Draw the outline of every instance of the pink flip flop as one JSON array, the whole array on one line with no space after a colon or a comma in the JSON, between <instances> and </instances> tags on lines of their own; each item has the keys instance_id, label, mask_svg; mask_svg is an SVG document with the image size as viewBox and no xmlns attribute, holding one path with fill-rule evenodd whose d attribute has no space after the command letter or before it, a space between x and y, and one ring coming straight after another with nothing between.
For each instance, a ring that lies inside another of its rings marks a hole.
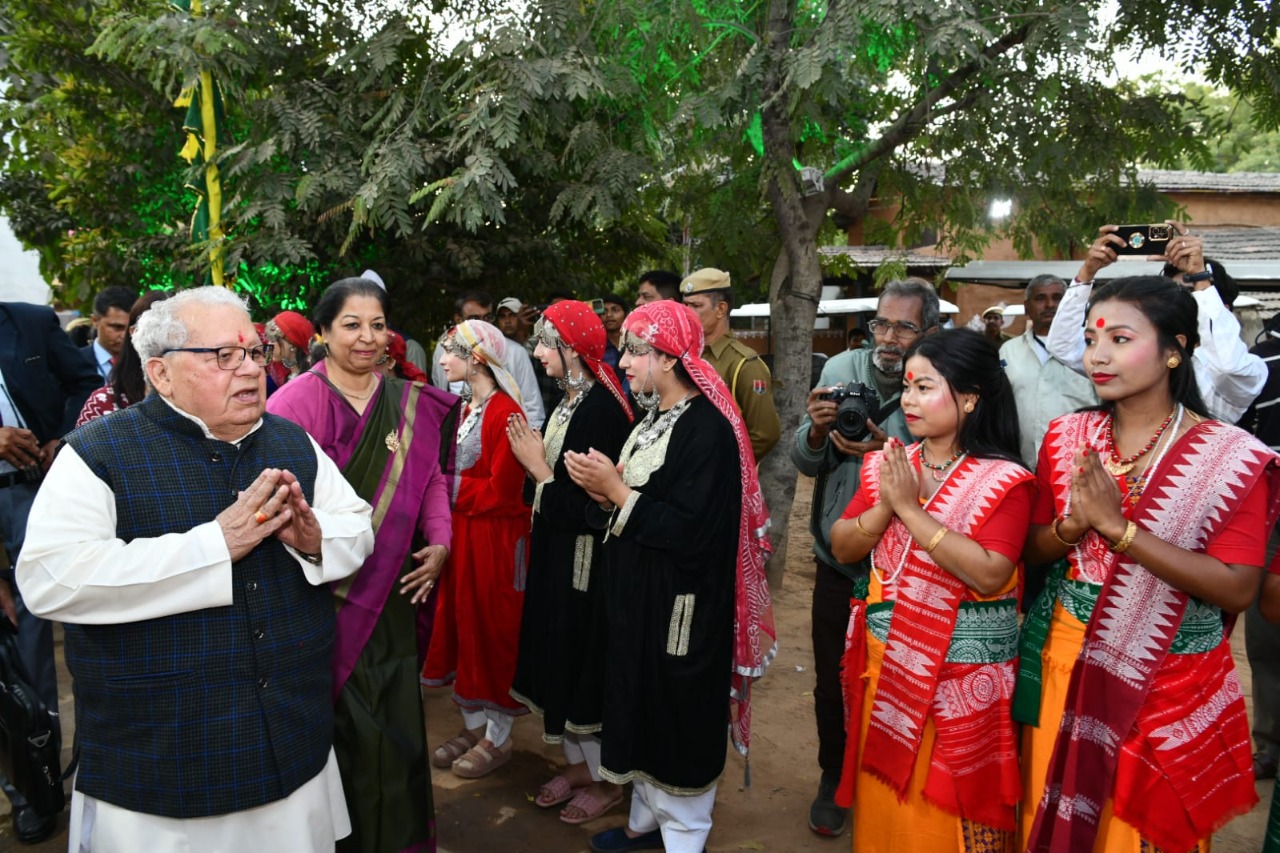
<instances>
[{"instance_id":1,"label":"pink flip flop","mask_svg":"<svg viewBox=\"0 0 1280 853\"><path fill-rule=\"evenodd\" d=\"M534 801L536 805L542 808L550 808L568 801L573 798L578 789L573 788L569 780L564 774L556 776L540 787L538 795Z\"/></svg>"},{"instance_id":2,"label":"pink flip flop","mask_svg":"<svg viewBox=\"0 0 1280 853\"><path fill-rule=\"evenodd\" d=\"M602 800L588 787L580 790L568 804L566 808L575 807L581 811L583 815L576 817L567 817L562 809L560 816L561 821L571 825L579 825L596 819L623 800L623 794L621 790L612 798L608 800Z\"/></svg>"}]
</instances>

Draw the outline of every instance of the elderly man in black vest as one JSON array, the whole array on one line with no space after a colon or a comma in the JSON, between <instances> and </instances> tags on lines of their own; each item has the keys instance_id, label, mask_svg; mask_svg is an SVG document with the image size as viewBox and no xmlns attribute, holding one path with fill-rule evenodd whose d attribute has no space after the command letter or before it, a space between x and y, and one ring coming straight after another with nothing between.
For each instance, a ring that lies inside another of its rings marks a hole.
<instances>
[{"instance_id":1,"label":"elderly man in black vest","mask_svg":"<svg viewBox=\"0 0 1280 853\"><path fill-rule=\"evenodd\" d=\"M70 432L36 500L17 574L31 611L65 623L65 654L74 679L80 761L72 802L70 850L329 850L350 830L332 748L331 650L334 630L333 596L327 584L358 570L373 546L370 509L300 427L264 412L266 348L260 344L243 302L227 289L198 287L157 304L140 319L132 339L144 364L151 393L144 401Z\"/></svg>"}]
</instances>

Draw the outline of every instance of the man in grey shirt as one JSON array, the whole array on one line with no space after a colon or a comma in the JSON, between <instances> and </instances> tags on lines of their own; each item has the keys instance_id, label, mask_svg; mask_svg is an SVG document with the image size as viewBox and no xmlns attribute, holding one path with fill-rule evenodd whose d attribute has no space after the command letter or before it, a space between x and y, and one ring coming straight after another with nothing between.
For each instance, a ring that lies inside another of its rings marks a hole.
<instances>
[{"instance_id":1,"label":"man in grey shirt","mask_svg":"<svg viewBox=\"0 0 1280 853\"><path fill-rule=\"evenodd\" d=\"M874 338L874 348L851 350L833 356L825 364L817 387L809 395L806 414L791 447L791 458L802 473L815 478L810 528L815 540L816 574L811 613L815 668L814 698L819 740L819 763L823 776L809 815L809 827L819 835L836 836L844 833L848 813L835 805L834 799L845 751L846 737L840 671L851 597L865 597L870 563L842 564L832 556L830 545L830 526L839 518L857 490L863 455L880 449L890 435L909 443L913 441L898 403L906 350L919 338L938 329L939 301L933 286L922 279L910 278L886 283L878 303L876 317L867 324ZM848 440L835 427L838 404L826 398L833 386L860 383L875 390L880 410L867 423L869 434L861 441Z\"/></svg>"}]
</instances>

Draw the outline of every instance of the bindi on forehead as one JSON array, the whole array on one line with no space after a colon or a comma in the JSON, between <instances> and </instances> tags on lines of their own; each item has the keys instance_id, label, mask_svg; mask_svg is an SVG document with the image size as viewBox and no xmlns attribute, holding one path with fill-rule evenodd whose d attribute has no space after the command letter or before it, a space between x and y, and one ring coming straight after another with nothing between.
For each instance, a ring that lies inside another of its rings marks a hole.
<instances>
[{"instance_id":1,"label":"bindi on forehead","mask_svg":"<svg viewBox=\"0 0 1280 853\"><path fill-rule=\"evenodd\" d=\"M909 371L906 373L906 377L909 381L914 379L914 373Z\"/></svg>"},{"instance_id":2,"label":"bindi on forehead","mask_svg":"<svg viewBox=\"0 0 1280 853\"><path fill-rule=\"evenodd\" d=\"M1096 322L1096 328L1101 329L1105 327L1106 323L1105 319L1100 317Z\"/></svg>"},{"instance_id":3,"label":"bindi on forehead","mask_svg":"<svg viewBox=\"0 0 1280 853\"><path fill-rule=\"evenodd\" d=\"M243 332L239 332L238 334L237 332L237 338L239 343L243 344L245 339L244 336Z\"/></svg>"}]
</instances>

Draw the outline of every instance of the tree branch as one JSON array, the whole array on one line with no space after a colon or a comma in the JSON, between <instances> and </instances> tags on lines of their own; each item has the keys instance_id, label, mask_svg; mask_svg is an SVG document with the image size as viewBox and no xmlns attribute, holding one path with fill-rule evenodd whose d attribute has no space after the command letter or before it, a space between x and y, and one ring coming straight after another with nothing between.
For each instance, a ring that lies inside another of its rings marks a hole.
<instances>
[{"instance_id":1,"label":"tree branch","mask_svg":"<svg viewBox=\"0 0 1280 853\"><path fill-rule=\"evenodd\" d=\"M938 102L951 95L983 68L985 64L1026 41L1031 25L1027 23L1003 36L985 47L978 57L954 70L935 88L929 91L913 106L888 126L882 135L858 155L841 164L824 177L837 185L852 173L889 154L919 133L930 121L958 110L971 101L971 95L956 105L935 109Z\"/></svg>"}]
</instances>

